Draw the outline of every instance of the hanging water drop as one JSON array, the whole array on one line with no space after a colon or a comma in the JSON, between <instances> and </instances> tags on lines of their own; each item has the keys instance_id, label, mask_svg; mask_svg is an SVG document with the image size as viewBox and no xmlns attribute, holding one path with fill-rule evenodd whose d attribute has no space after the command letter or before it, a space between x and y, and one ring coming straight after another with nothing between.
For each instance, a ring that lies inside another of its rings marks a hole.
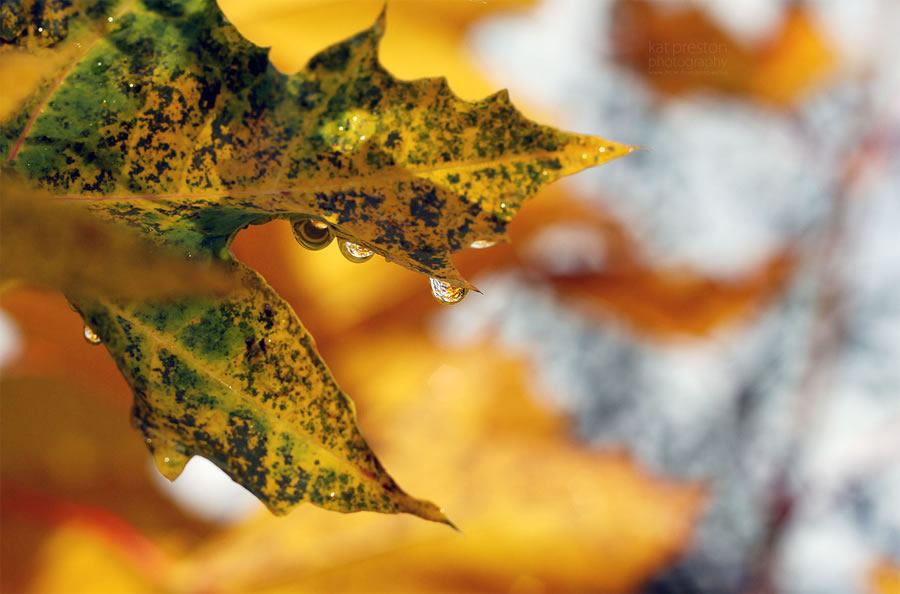
<instances>
[{"instance_id":1,"label":"hanging water drop","mask_svg":"<svg viewBox=\"0 0 900 594\"><path fill-rule=\"evenodd\" d=\"M446 282L436 278L431 278L430 280L432 293L435 298L442 303L449 305L455 304L461 302L467 293L467 289L454 286Z\"/></svg>"},{"instance_id":2,"label":"hanging water drop","mask_svg":"<svg viewBox=\"0 0 900 594\"><path fill-rule=\"evenodd\" d=\"M329 226L325 223L316 219L308 218L294 222L292 228L294 236L298 243L307 249L312 250L320 250L330 245L334 237Z\"/></svg>"},{"instance_id":3,"label":"hanging water drop","mask_svg":"<svg viewBox=\"0 0 900 594\"><path fill-rule=\"evenodd\" d=\"M493 247L497 242L490 240L476 240L471 243L469 247L476 249L483 249Z\"/></svg>"},{"instance_id":4,"label":"hanging water drop","mask_svg":"<svg viewBox=\"0 0 900 594\"><path fill-rule=\"evenodd\" d=\"M100 337L87 325L84 325L83 331L83 335L85 339L89 344L94 345L99 345L102 341Z\"/></svg>"},{"instance_id":5,"label":"hanging water drop","mask_svg":"<svg viewBox=\"0 0 900 594\"><path fill-rule=\"evenodd\" d=\"M339 248L344 257L350 261L356 263L361 263L370 259L374 254L374 252L368 248L359 244L342 239L339 239Z\"/></svg>"}]
</instances>

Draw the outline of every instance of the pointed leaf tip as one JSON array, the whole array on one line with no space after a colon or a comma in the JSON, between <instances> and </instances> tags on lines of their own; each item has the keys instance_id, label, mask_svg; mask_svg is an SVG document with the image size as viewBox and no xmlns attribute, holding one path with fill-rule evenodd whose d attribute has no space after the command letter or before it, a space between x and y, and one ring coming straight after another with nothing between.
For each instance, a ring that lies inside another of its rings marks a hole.
<instances>
[{"instance_id":1,"label":"pointed leaf tip","mask_svg":"<svg viewBox=\"0 0 900 594\"><path fill-rule=\"evenodd\" d=\"M387 1L385 1L372 27L373 33L377 40L380 40L384 35L386 28Z\"/></svg>"}]
</instances>

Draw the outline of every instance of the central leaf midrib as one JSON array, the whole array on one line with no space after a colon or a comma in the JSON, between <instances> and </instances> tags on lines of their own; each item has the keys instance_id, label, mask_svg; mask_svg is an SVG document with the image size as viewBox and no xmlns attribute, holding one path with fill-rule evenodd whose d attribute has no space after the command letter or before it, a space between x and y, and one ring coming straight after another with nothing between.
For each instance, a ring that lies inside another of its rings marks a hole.
<instances>
[{"instance_id":1,"label":"central leaf midrib","mask_svg":"<svg viewBox=\"0 0 900 594\"><path fill-rule=\"evenodd\" d=\"M485 165L500 165L522 160L550 158L563 151L550 151L542 150L529 153L518 153L507 156L480 160L452 162L441 166L416 169L403 169L402 171L380 176L357 176L337 179L332 183L311 184L292 188L276 188L232 191L222 190L213 192L179 193L148 195L125 195L107 196L67 195L59 196L57 199L84 201L164 200L168 199L191 198L201 199L261 195L278 195L287 192L313 193L359 187L373 182L384 184L409 178L413 178L445 171L463 170L481 167Z\"/></svg>"}]
</instances>

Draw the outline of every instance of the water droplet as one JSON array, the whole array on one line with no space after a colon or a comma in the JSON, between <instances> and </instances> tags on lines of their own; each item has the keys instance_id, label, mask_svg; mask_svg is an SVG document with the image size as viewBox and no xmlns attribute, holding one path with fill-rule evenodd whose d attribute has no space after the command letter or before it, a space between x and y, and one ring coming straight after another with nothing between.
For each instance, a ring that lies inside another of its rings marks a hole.
<instances>
[{"instance_id":1,"label":"water droplet","mask_svg":"<svg viewBox=\"0 0 900 594\"><path fill-rule=\"evenodd\" d=\"M605 147L599 147L598 150L598 152L605 152Z\"/></svg>"},{"instance_id":2,"label":"water droplet","mask_svg":"<svg viewBox=\"0 0 900 594\"><path fill-rule=\"evenodd\" d=\"M339 242L339 248L344 257L350 261L356 263L361 263L367 261L374 255L373 251L366 247L346 240L340 239Z\"/></svg>"},{"instance_id":3,"label":"water droplet","mask_svg":"<svg viewBox=\"0 0 900 594\"><path fill-rule=\"evenodd\" d=\"M471 248L478 249L483 249L493 247L497 242L490 240L475 240L470 246Z\"/></svg>"},{"instance_id":4,"label":"water droplet","mask_svg":"<svg viewBox=\"0 0 900 594\"><path fill-rule=\"evenodd\" d=\"M547 175L548 177L549 173L547 170L543 170L541 173L541 175L546 177Z\"/></svg>"},{"instance_id":5,"label":"water droplet","mask_svg":"<svg viewBox=\"0 0 900 594\"><path fill-rule=\"evenodd\" d=\"M317 219L310 218L306 218L293 223L292 227L294 236L298 243L307 249L312 250L320 250L330 245L334 237L329 226L325 223Z\"/></svg>"},{"instance_id":6,"label":"water droplet","mask_svg":"<svg viewBox=\"0 0 900 594\"><path fill-rule=\"evenodd\" d=\"M582 159L586 159L588 158L588 154L587 153L583 153L585 154L582 154Z\"/></svg>"},{"instance_id":7,"label":"water droplet","mask_svg":"<svg viewBox=\"0 0 900 594\"><path fill-rule=\"evenodd\" d=\"M44 31L43 27L38 27L37 30L40 34L41 33Z\"/></svg>"},{"instance_id":8,"label":"water droplet","mask_svg":"<svg viewBox=\"0 0 900 594\"><path fill-rule=\"evenodd\" d=\"M435 298L442 303L450 305L461 302L467 293L467 289L451 285L446 282L436 278L431 278L430 280L432 293Z\"/></svg>"},{"instance_id":9,"label":"water droplet","mask_svg":"<svg viewBox=\"0 0 900 594\"><path fill-rule=\"evenodd\" d=\"M169 457L164 457L164 462L169 463L171 461Z\"/></svg>"},{"instance_id":10,"label":"water droplet","mask_svg":"<svg viewBox=\"0 0 900 594\"><path fill-rule=\"evenodd\" d=\"M343 126L339 126L338 130L341 131L345 130L344 129L344 127Z\"/></svg>"},{"instance_id":11,"label":"water droplet","mask_svg":"<svg viewBox=\"0 0 900 594\"><path fill-rule=\"evenodd\" d=\"M108 17L108 19L107 19L109 23L111 23L115 20L114 19L113 17Z\"/></svg>"},{"instance_id":12,"label":"water droplet","mask_svg":"<svg viewBox=\"0 0 900 594\"><path fill-rule=\"evenodd\" d=\"M134 83L129 83L129 88L133 88L134 87Z\"/></svg>"},{"instance_id":13,"label":"water droplet","mask_svg":"<svg viewBox=\"0 0 900 594\"><path fill-rule=\"evenodd\" d=\"M330 497L333 497L331 498L335 497L335 492L331 492L330 495Z\"/></svg>"},{"instance_id":14,"label":"water droplet","mask_svg":"<svg viewBox=\"0 0 900 594\"><path fill-rule=\"evenodd\" d=\"M102 64L101 60L100 62L99 60L97 63L97 66L101 66Z\"/></svg>"},{"instance_id":15,"label":"water droplet","mask_svg":"<svg viewBox=\"0 0 900 594\"><path fill-rule=\"evenodd\" d=\"M145 440L148 444L152 443L152 442L151 438L146 438Z\"/></svg>"},{"instance_id":16,"label":"water droplet","mask_svg":"<svg viewBox=\"0 0 900 594\"><path fill-rule=\"evenodd\" d=\"M84 325L83 332L84 337L87 342L92 345L98 345L103 341L88 325Z\"/></svg>"},{"instance_id":17,"label":"water droplet","mask_svg":"<svg viewBox=\"0 0 900 594\"><path fill-rule=\"evenodd\" d=\"M360 139L361 141L365 141L366 137L365 135L361 136L360 135Z\"/></svg>"},{"instance_id":18,"label":"water droplet","mask_svg":"<svg viewBox=\"0 0 900 594\"><path fill-rule=\"evenodd\" d=\"M352 119L353 121L357 121L358 120L358 116L353 116Z\"/></svg>"}]
</instances>

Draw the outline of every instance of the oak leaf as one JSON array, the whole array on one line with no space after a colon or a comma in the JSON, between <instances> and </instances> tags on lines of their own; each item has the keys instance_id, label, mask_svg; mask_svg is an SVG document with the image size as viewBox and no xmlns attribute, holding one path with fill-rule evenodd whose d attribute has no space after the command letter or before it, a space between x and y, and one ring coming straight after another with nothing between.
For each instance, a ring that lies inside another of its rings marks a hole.
<instances>
[{"instance_id":1,"label":"oak leaf","mask_svg":"<svg viewBox=\"0 0 900 594\"><path fill-rule=\"evenodd\" d=\"M47 81L1 129L0 150L10 168L65 200L81 203L93 216L132 228L162 245L173 246L199 258L219 258L230 266L240 286L222 298L196 298L163 304L68 295L103 342L135 393L134 422L147 439L161 472L173 479L192 455L207 456L279 514L304 500L337 511L409 512L431 520L448 521L438 507L405 494L382 467L357 429L353 404L336 383L295 313L254 271L234 260L229 245L240 228L282 217L298 223L311 218L341 240L457 287L471 288L451 264L449 254L477 241L500 241L519 205L549 181L628 153L633 148L601 139L566 133L528 121L515 110L504 92L471 104L454 97L443 79L395 80L378 62L378 44L384 30L383 17L370 29L317 54L303 71L288 76L271 67L265 50L246 41L209 0L170 5L149 0L122 4L113 10L104 2L86 2L83 12L67 14L52 43L81 45L81 56ZM28 26L15 34L13 46L26 49L44 40Z\"/></svg>"}]
</instances>

